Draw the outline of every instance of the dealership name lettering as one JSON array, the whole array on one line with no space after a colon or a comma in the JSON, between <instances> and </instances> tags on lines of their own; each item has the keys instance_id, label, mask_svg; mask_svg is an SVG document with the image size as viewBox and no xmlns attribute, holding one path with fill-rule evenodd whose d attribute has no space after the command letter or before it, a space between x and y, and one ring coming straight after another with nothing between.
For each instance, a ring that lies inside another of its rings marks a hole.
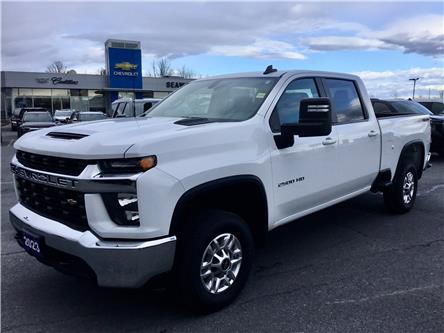
<instances>
[{"instance_id":1,"label":"dealership name lettering","mask_svg":"<svg viewBox=\"0 0 444 333\"><path fill-rule=\"evenodd\" d=\"M62 84L73 85L77 85L78 83L78 81L70 79L64 79L61 77L52 77L50 78L38 78L35 80L39 83L47 83L51 82L53 85Z\"/></svg>"},{"instance_id":2,"label":"dealership name lettering","mask_svg":"<svg viewBox=\"0 0 444 333\"><path fill-rule=\"evenodd\" d=\"M181 82L166 82L166 88L179 88L186 84L187 83Z\"/></svg>"}]
</instances>

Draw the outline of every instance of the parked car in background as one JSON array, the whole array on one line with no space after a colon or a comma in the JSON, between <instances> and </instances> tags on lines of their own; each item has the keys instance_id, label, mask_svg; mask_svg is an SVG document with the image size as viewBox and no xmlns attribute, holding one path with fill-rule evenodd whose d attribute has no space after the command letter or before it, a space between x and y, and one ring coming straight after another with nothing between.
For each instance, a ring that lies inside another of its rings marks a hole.
<instances>
[{"instance_id":1,"label":"parked car in background","mask_svg":"<svg viewBox=\"0 0 444 333\"><path fill-rule=\"evenodd\" d=\"M107 118L107 115L101 112L89 111L91 112L76 112L73 118L74 123L75 122L92 121L98 120L102 120Z\"/></svg>"},{"instance_id":2,"label":"parked car in background","mask_svg":"<svg viewBox=\"0 0 444 333\"><path fill-rule=\"evenodd\" d=\"M20 137L24 134L28 132L34 131L39 129L51 127L56 125L56 123L51 115L48 111L37 112L33 111L34 112L25 112L23 116L21 125L18 128L17 132L17 136Z\"/></svg>"},{"instance_id":3,"label":"parked car in background","mask_svg":"<svg viewBox=\"0 0 444 333\"><path fill-rule=\"evenodd\" d=\"M56 110L54 114L54 119L56 122L65 123L71 123L75 115L75 110L73 109L63 109L61 110Z\"/></svg>"},{"instance_id":4,"label":"parked car in background","mask_svg":"<svg viewBox=\"0 0 444 333\"><path fill-rule=\"evenodd\" d=\"M137 99L133 100L133 99L126 98L117 100L112 103L112 108L113 112L112 116L113 118L124 117L136 117L141 115L150 109L156 104L163 99L149 98Z\"/></svg>"},{"instance_id":5,"label":"parked car in background","mask_svg":"<svg viewBox=\"0 0 444 333\"><path fill-rule=\"evenodd\" d=\"M380 117L396 117L404 115L421 114L430 116L431 124L431 135L432 141L430 151L444 156L444 114L438 112L439 108L435 108L436 113L435 114L427 108L420 102L416 100L403 100L395 99L391 100L371 99L376 115Z\"/></svg>"},{"instance_id":6,"label":"parked car in background","mask_svg":"<svg viewBox=\"0 0 444 333\"><path fill-rule=\"evenodd\" d=\"M15 131L16 130L18 129L22 122L22 118L25 112L44 112L49 111L45 108L39 107L26 107L22 108L16 108L11 117L11 130Z\"/></svg>"},{"instance_id":7,"label":"parked car in background","mask_svg":"<svg viewBox=\"0 0 444 333\"><path fill-rule=\"evenodd\" d=\"M444 101L439 99L415 99L415 101L416 101L425 107L433 113L433 114L438 115L444 115Z\"/></svg>"}]
</instances>

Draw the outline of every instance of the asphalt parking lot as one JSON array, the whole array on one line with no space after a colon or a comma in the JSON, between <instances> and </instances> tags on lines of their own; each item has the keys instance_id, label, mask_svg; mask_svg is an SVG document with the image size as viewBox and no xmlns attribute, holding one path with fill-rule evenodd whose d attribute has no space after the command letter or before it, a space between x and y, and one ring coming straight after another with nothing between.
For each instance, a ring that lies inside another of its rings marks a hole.
<instances>
[{"instance_id":1,"label":"asphalt parking lot","mask_svg":"<svg viewBox=\"0 0 444 333\"><path fill-rule=\"evenodd\" d=\"M246 288L234 304L219 312L204 316L198 316L177 305L174 296L162 289L123 290L99 288L91 282L64 275L28 256L15 242L13 230L8 221L8 209L16 202L9 169L9 161L13 153L12 143L16 135L3 127L2 139L1 222L1 330L5 332L64 332L68 331L117 332L125 331L164 332L230 332L237 331L262 332L443 332L444 321L444 158L432 156L433 167L426 171L420 182L415 208L407 215L391 215L385 212L381 196L369 193L309 216L272 232L267 247L257 250L255 265Z\"/></svg>"}]
</instances>

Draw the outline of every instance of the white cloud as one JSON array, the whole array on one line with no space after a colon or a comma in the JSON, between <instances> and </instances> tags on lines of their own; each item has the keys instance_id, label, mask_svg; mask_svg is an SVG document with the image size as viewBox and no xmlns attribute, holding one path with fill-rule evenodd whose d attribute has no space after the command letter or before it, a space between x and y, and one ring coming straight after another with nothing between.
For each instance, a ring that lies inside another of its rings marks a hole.
<instances>
[{"instance_id":1,"label":"white cloud","mask_svg":"<svg viewBox=\"0 0 444 333\"><path fill-rule=\"evenodd\" d=\"M430 97L438 97L443 90L444 92L444 68L436 67L430 68L413 68L404 70L388 71L363 71L354 73L362 78L365 83L370 95L375 97L386 98L395 97L404 98L411 97L412 93L412 82L408 79L415 77L421 78L417 82L415 96L420 97L418 96L428 97L430 92Z\"/></svg>"},{"instance_id":2,"label":"white cloud","mask_svg":"<svg viewBox=\"0 0 444 333\"><path fill-rule=\"evenodd\" d=\"M209 52L211 54L227 56L235 56L264 59L276 58L297 59L305 59L304 55L296 50L292 44L280 41L265 39L257 39L252 44L243 46L226 45L216 46L212 47Z\"/></svg>"},{"instance_id":3,"label":"white cloud","mask_svg":"<svg viewBox=\"0 0 444 333\"><path fill-rule=\"evenodd\" d=\"M369 50L388 49L393 47L385 42L377 39L371 39L358 37L338 36L321 36L323 37L307 38L302 42L311 49L318 51L320 50L324 51L347 50Z\"/></svg>"},{"instance_id":4,"label":"white cloud","mask_svg":"<svg viewBox=\"0 0 444 333\"><path fill-rule=\"evenodd\" d=\"M381 50L385 49L400 50L406 53L416 53L428 56L444 57L444 19L443 15L419 15L401 19L394 22L379 30L371 30L367 28L355 29L355 36L342 36L336 35L313 37L303 39L302 43L311 49L319 51L344 50Z\"/></svg>"}]
</instances>

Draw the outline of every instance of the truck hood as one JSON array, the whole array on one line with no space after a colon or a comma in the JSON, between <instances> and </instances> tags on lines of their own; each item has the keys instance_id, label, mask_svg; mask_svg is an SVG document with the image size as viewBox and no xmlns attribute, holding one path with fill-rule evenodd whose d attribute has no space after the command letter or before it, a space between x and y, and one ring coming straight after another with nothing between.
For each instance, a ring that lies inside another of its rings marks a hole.
<instances>
[{"instance_id":1,"label":"truck hood","mask_svg":"<svg viewBox=\"0 0 444 333\"><path fill-rule=\"evenodd\" d=\"M39 154L64 157L88 159L109 158L121 158L125 156L125 152L133 145L143 140L149 140L150 136L154 135L159 132L171 135L177 131L183 130L185 126L173 124L181 118L173 118L160 117L156 118L116 118L112 119L79 123L54 127L29 133L18 139L14 145L15 149L22 150ZM63 132L63 136L59 135Z\"/></svg>"}]
</instances>

